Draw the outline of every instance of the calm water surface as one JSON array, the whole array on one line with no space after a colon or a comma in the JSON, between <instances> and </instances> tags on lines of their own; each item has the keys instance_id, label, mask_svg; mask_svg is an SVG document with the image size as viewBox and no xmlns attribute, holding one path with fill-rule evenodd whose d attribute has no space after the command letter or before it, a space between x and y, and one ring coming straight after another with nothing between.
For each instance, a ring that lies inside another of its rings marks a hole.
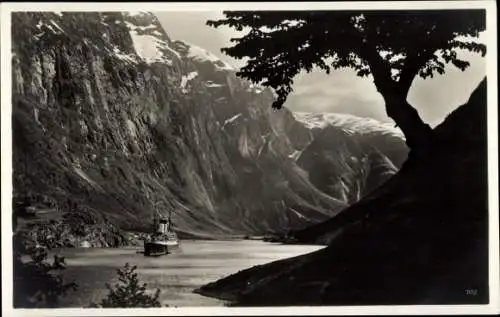
<instances>
[{"instance_id":1,"label":"calm water surface","mask_svg":"<svg viewBox=\"0 0 500 317\"><path fill-rule=\"evenodd\" d=\"M138 267L136 271L141 281L147 283L147 289L161 288L160 299L163 305L176 306L224 306L225 302L196 294L191 291L205 284L247 268L281 259L311 252L322 248L322 246L296 245L285 245L248 240L223 241L182 240L180 249L174 253L159 257L146 257L136 251L142 251L142 247L133 247L113 249L109 248L69 249L60 250L58 253L66 257L67 268L64 272L65 280L75 280L79 287L77 292L72 292L60 302L62 307L85 307L91 302L99 302L108 292L105 286L106 282L113 284L117 281L116 269L123 266L127 262Z\"/></svg>"}]
</instances>

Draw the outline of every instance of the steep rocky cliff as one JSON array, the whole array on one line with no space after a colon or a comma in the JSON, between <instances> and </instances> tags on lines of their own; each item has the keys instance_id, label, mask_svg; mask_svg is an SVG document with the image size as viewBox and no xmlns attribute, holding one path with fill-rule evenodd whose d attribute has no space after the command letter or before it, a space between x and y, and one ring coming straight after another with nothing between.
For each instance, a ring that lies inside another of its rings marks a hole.
<instances>
[{"instance_id":1,"label":"steep rocky cliff","mask_svg":"<svg viewBox=\"0 0 500 317\"><path fill-rule=\"evenodd\" d=\"M299 229L327 219L363 195L369 187L374 187L386 179L372 173L371 162L366 153L348 148L335 149L342 154L336 161L366 161L355 166L344 163L328 167L335 175L364 173L369 186L350 182L340 184L343 190L329 190L332 184L324 186L312 176L318 164L297 156L299 152L309 153L308 147L315 142L315 134L295 119L290 111L271 111L272 92L238 78L233 68L203 49L187 43L170 39L152 13L86 12L42 13L14 13L12 21L13 69L13 150L15 202L59 210L65 218L77 223L77 229L87 224L97 226L104 222L118 225L125 229L142 230L149 226L153 211L175 208L173 219L176 228L183 236L212 237L236 234L260 234ZM335 147L338 142L358 142L349 133L318 141L320 147ZM379 174L392 174L393 166L388 164ZM385 161L384 148L377 151Z\"/></svg>"}]
</instances>

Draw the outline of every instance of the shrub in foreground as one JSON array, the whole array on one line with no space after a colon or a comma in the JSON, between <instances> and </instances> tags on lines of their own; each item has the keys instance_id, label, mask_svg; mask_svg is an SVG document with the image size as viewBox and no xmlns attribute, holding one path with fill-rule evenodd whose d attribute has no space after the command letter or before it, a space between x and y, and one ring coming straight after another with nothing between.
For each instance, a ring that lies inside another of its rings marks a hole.
<instances>
[{"instance_id":1,"label":"shrub in foreground","mask_svg":"<svg viewBox=\"0 0 500 317\"><path fill-rule=\"evenodd\" d=\"M124 267L116 271L119 277L119 283L116 283L113 288L109 283L105 283L109 292L106 297L102 299L100 303L92 303L90 307L117 308L131 308L133 307L138 308L161 307L161 304L159 300L160 289L157 289L153 295L146 294L146 283L140 285L137 273L134 273L138 266L131 266L127 262Z\"/></svg>"}]
</instances>

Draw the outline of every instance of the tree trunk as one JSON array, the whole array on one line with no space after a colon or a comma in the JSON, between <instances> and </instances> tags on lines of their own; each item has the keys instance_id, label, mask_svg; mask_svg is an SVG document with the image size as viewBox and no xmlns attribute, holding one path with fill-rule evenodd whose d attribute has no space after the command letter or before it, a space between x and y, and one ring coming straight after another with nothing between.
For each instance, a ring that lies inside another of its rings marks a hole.
<instances>
[{"instance_id":1,"label":"tree trunk","mask_svg":"<svg viewBox=\"0 0 500 317\"><path fill-rule=\"evenodd\" d=\"M405 98L400 97L396 97L391 94L390 96L384 96L387 115L395 121L397 125L402 131L406 139L406 143L412 152L411 154L423 155L427 152L432 144L433 136L433 129L421 119L416 109L411 106L406 100Z\"/></svg>"},{"instance_id":2,"label":"tree trunk","mask_svg":"<svg viewBox=\"0 0 500 317\"><path fill-rule=\"evenodd\" d=\"M377 90L384 98L387 115L394 120L397 125L402 131L406 139L406 143L410 149L410 155L425 156L432 144L433 138L433 131L429 125L423 122L418 113L407 101L407 96L413 80L419 67L411 67L402 72L400 82L396 81L391 78L391 68L389 63L381 58L376 47L367 42L363 46L364 51L363 56L369 65Z\"/></svg>"},{"instance_id":3,"label":"tree trunk","mask_svg":"<svg viewBox=\"0 0 500 317\"><path fill-rule=\"evenodd\" d=\"M384 99L387 115L394 120L396 124L402 131L406 139L406 143L410 149L410 155L420 156L424 156L428 151L432 145L433 137L433 129L421 119L416 109L407 102L407 97L410 86L402 84L381 76L375 77L375 82L377 89L382 95Z\"/></svg>"}]
</instances>

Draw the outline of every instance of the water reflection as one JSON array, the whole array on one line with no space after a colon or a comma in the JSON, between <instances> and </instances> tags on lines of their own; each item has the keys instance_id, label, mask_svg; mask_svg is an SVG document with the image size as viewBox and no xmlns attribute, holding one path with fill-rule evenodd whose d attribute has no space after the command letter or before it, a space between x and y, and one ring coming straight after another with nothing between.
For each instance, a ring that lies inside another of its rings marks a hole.
<instances>
[{"instance_id":1,"label":"water reflection","mask_svg":"<svg viewBox=\"0 0 500 317\"><path fill-rule=\"evenodd\" d=\"M213 241L190 240L182 241L181 249L173 254L160 257L146 257L138 252L142 248L98 249L66 249L57 251L65 256L68 267L64 274L66 279L75 279L79 286L78 293L73 293L62 300L62 307L81 307L89 305L91 301L98 302L107 292L105 282L113 284L117 282L116 269L128 262L132 265L137 265L137 272L141 281L147 283L149 288L161 288L160 299L164 305L177 306L221 306L226 304L222 301L192 293L193 290L205 284L252 266L263 264L277 260L311 252L323 248L319 246L285 245L250 240L228 241Z\"/></svg>"}]
</instances>

